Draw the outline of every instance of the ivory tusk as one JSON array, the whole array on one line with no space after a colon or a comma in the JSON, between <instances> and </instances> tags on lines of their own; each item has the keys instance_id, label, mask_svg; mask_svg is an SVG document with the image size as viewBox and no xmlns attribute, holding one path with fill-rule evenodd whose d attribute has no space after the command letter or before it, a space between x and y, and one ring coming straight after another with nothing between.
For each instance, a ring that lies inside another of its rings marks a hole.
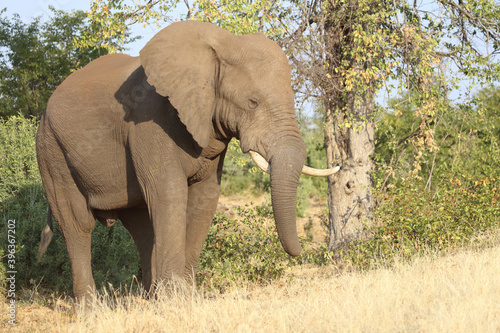
<instances>
[{"instance_id":1,"label":"ivory tusk","mask_svg":"<svg viewBox=\"0 0 500 333\"><path fill-rule=\"evenodd\" d=\"M302 169L302 173L311 176L322 177L326 177L336 173L340 170L340 166L337 166L333 168L329 169L317 169L309 167L304 165Z\"/></svg>"},{"instance_id":2,"label":"ivory tusk","mask_svg":"<svg viewBox=\"0 0 500 333\"><path fill-rule=\"evenodd\" d=\"M325 177L334 174L340 170L340 166L335 167L331 169L317 169L309 167L304 165L302 169L302 173L310 176ZM270 164L266 161L264 157L258 153L250 150L249 152L255 164L263 171L270 174Z\"/></svg>"},{"instance_id":3,"label":"ivory tusk","mask_svg":"<svg viewBox=\"0 0 500 333\"><path fill-rule=\"evenodd\" d=\"M249 153L251 157L254 162L262 171L267 173L270 174L270 166L263 156L258 153L254 151L250 150Z\"/></svg>"}]
</instances>

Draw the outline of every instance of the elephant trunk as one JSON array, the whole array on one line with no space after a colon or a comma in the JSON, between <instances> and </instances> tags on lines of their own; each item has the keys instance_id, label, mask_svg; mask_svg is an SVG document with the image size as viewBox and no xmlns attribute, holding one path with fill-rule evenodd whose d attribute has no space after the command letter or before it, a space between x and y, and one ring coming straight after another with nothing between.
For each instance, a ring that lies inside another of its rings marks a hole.
<instances>
[{"instance_id":1,"label":"elephant trunk","mask_svg":"<svg viewBox=\"0 0 500 333\"><path fill-rule=\"evenodd\" d=\"M306 154L304 141L297 139L284 139L282 144L275 144L276 149L270 160L271 197L276 226L281 243L286 252L292 256L298 256L301 252L301 247L297 233L296 222L296 199L298 183Z\"/></svg>"}]
</instances>

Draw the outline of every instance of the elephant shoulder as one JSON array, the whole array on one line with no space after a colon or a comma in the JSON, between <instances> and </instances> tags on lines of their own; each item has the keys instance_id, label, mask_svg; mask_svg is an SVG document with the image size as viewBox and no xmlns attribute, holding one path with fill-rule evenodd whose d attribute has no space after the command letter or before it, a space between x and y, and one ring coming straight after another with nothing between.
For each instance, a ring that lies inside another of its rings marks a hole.
<instances>
[{"instance_id":1,"label":"elephant shoulder","mask_svg":"<svg viewBox=\"0 0 500 333\"><path fill-rule=\"evenodd\" d=\"M70 82L74 84L76 81L83 84L87 81L93 81L97 79L101 82L112 82L118 80L123 81L123 77L128 77L128 75L140 66L140 62L139 57L134 57L124 54L108 54L97 59L91 62L79 70L70 75L64 82Z\"/></svg>"},{"instance_id":2,"label":"elephant shoulder","mask_svg":"<svg viewBox=\"0 0 500 333\"><path fill-rule=\"evenodd\" d=\"M57 88L50 98L45 112L47 117L53 122L74 121L81 116L84 117L90 117L107 112L118 106L114 94L118 90L134 71L141 67L138 57L133 57L122 54L111 54L99 58L93 61L81 69L76 71L66 78Z\"/></svg>"},{"instance_id":3,"label":"elephant shoulder","mask_svg":"<svg viewBox=\"0 0 500 333\"><path fill-rule=\"evenodd\" d=\"M51 98L52 102L63 100L70 100L73 102L77 99L83 100L87 102L96 101L103 94L110 94L123 84L127 79L140 65L139 58L123 54L109 54L101 57L91 62L84 67L76 71L66 78L57 88Z\"/></svg>"},{"instance_id":4,"label":"elephant shoulder","mask_svg":"<svg viewBox=\"0 0 500 333\"><path fill-rule=\"evenodd\" d=\"M109 54L100 57L92 61L80 70L91 70L97 67L106 71L113 70L113 69L129 65L136 63L139 64L140 62L139 58L124 54L119 53Z\"/></svg>"}]
</instances>

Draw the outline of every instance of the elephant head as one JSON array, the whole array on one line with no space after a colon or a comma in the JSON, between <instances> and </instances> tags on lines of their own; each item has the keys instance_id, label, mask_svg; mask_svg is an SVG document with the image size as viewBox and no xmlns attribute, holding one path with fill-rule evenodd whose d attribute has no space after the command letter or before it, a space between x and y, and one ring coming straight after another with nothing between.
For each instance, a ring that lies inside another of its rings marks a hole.
<instances>
[{"instance_id":1,"label":"elephant head","mask_svg":"<svg viewBox=\"0 0 500 333\"><path fill-rule=\"evenodd\" d=\"M212 138L228 139L235 137L240 140L242 152L256 152L262 156L263 166L271 174L271 193L276 225L281 242L287 253L294 256L300 254L301 249L296 229L296 193L299 179L306 155L306 151L295 116L293 92L291 86L290 70L286 56L278 45L261 34L237 36L212 24L193 21L187 21L172 24L161 31L141 50L140 57L149 84L155 87L157 93L168 98L170 102L177 110L180 118L200 148L209 148Z\"/></svg>"}]
</instances>

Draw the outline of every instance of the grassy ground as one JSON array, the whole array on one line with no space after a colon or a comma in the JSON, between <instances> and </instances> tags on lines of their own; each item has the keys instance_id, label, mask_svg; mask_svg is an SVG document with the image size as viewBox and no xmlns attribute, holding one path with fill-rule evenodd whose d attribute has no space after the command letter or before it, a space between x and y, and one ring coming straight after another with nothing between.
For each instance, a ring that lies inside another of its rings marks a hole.
<instances>
[{"instance_id":1,"label":"grassy ground","mask_svg":"<svg viewBox=\"0 0 500 333\"><path fill-rule=\"evenodd\" d=\"M35 301L18 304L17 313L18 326L10 327L7 323L6 305L2 306L2 322L0 330L8 329L14 332L246 332L500 332L500 247L478 250L464 250L442 257L417 259L411 265L401 264L390 269L382 268L362 273L328 267L324 268L302 268L294 270L292 279L284 279L263 287L254 285L240 286L222 295L213 295L199 291L187 290L156 300L147 301L136 296L120 297L114 301L102 296L97 300L93 310L74 317L68 303L60 299L50 301L48 306Z\"/></svg>"}]
</instances>

